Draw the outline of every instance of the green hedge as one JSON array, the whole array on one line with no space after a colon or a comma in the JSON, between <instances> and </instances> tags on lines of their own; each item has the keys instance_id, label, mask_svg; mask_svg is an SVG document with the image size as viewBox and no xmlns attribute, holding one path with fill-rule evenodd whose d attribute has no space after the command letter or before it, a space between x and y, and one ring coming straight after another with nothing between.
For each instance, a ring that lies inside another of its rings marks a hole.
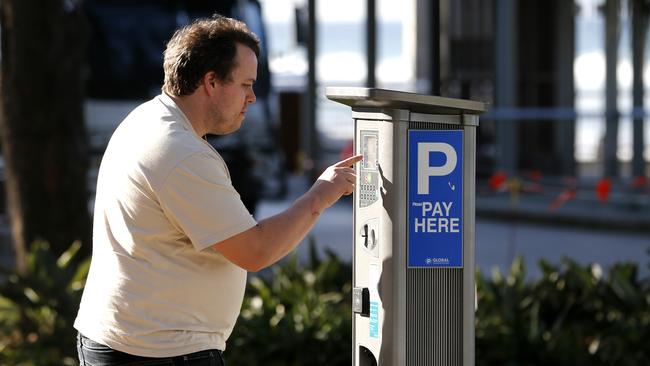
<instances>
[{"instance_id":1,"label":"green hedge","mask_svg":"<svg viewBox=\"0 0 650 366\"><path fill-rule=\"evenodd\" d=\"M249 283L240 318L230 339L225 355L228 364L237 366L258 365L278 366L309 365L351 365L351 266L341 262L333 253L327 253L325 260L318 259L312 244L310 260L305 266L300 266L296 255L291 256L288 260L272 268L272 274L250 276Z\"/></svg>"},{"instance_id":2,"label":"green hedge","mask_svg":"<svg viewBox=\"0 0 650 366\"><path fill-rule=\"evenodd\" d=\"M3 281L0 285L0 365L46 366L51 365L78 365L76 353L76 333L73 326L90 262L89 260L78 260L77 255L81 243L76 242L58 258L53 256L46 242L35 242L27 256L27 267L24 273L3 270Z\"/></svg>"},{"instance_id":3,"label":"green hedge","mask_svg":"<svg viewBox=\"0 0 650 366\"><path fill-rule=\"evenodd\" d=\"M478 304L476 327L476 365L650 365L650 278L640 279L636 264L617 264L611 267L606 275L598 264L583 266L569 259L564 259L561 265L555 266L544 261L540 262L541 278L526 283L523 259L517 258L506 277L495 271L490 280L477 274Z\"/></svg>"},{"instance_id":4,"label":"green hedge","mask_svg":"<svg viewBox=\"0 0 650 366\"><path fill-rule=\"evenodd\" d=\"M541 261L542 276L527 282L523 262L519 257L505 276L495 270L490 277L477 273L478 306L476 325L476 365L650 365L650 278L640 278L635 264L616 264L606 271L596 265L583 266L567 259L556 266ZM226 356L229 365L351 365L351 267L329 252L321 260L311 246L311 259L305 264L300 264L295 255L266 272L250 276L241 316L230 339ZM75 332L72 327L89 261L74 261L78 243L59 258L52 258L45 243L37 243L30 252L27 271L21 275L11 272L6 273L0 286L0 365L59 365L76 363Z\"/></svg>"}]
</instances>

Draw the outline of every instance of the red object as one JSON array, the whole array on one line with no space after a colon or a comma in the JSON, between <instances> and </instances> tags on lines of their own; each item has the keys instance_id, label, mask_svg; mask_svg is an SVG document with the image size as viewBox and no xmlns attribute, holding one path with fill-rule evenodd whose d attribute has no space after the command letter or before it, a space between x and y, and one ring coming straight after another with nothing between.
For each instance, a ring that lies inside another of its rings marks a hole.
<instances>
[{"instance_id":1,"label":"red object","mask_svg":"<svg viewBox=\"0 0 650 366\"><path fill-rule=\"evenodd\" d=\"M550 203L548 207L550 211L555 211L561 207L567 202L575 198L576 196L576 189L572 187L573 188L568 188L564 190Z\"/></svg>"},{"instance_id":2,"label":"red object","mask_svg":"<svg viewBox=\"0 0 650 366\"><path fill-rule=\"evenodd\" d=\"M611 179L607 178L601 178L596 185L596 194L599 200L604 203L607 202L612 186Z\"/></svg>"},{"instance_id":3,"label":"red object","mask_svg":"<svg viewBox=\"0 0 650 366\"><path fill-rule=\"evenodd\" d=\"M507 174L503 171L498 171L489 179L488 183L490 187L491 188L496 191L501 189L504 188L504 185L507 179Z\"/></svg>"},{"instance_id":4,"label":"red object","mask_svg":"<svg viewBox=\"0 0 650 366\"><path fill-rule=\"evenodd\" d=\"M634 178L632 182L632 187L635 189L639 189L647 185L648 183L648 178L645 176L638 176Z\"/></svg>"}]
</instances>

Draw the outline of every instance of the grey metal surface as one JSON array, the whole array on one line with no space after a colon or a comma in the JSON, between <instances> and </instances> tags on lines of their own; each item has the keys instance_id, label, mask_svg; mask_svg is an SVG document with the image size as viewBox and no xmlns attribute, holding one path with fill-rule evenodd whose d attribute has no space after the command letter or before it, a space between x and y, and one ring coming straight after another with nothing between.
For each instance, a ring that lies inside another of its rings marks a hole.
<instances>
[{"instance_id":1,"label":"grey metal surface","mask_svg":"<svg viewBox=\"0 0 650 366\"><path fill-rule=\"evenodd\" d=\"M435 114L479 114L486 111L487 105L481 102L418 94L414 93L373 88L349 87L326 87L326 95L328 99L353 107L365 107L395 109L401 109L408 110L412 112Z\"/></svg>"},{"instance_id":2,"label":"grey metal surface","mask_svg":"<svg viewBox=\"0 0 650 366\"><path fill-rule=\"evenodd\" d=\"M407 307L406 366L458 366L463 365L463 301L463 269L457 268L409 268L407 272Z\"/></svg>"},{"instance_id":3,"label":"grey metal surface","mask_svg":"<svg viewBox=\"0 0 650 366\"><path fill-rule=\"evenodd\" d=\"M392 300L395 311L395 336L393 365L406 365L407 351L407 288L407 276L406 272L407 254L406 242L408 225L407 221L407 178L393 180L393 200L392 214L395 227L393 231L393 242L398 244L394 250L394 284L396 297ZM403 147L408 140L408 123L396 123L394 130L394 177L407 177L409 167L405 163L408 158L407 149Z\"/></svg>"},{"instance_id":4,"label":"grey metal surface","mask_svg":"<svg viewBox=\"0 0 650 366\"><path fill-rule=\"evenodd\" d=\"M475 193L476 161L476 128L464 128L463 154L464 158L463 175L464 186L465 192L471 192L463 196L463 260L464 264L463 283L463 344L465 348L463 354L463 366L471 366L475 365L475 319L476 299L475 274L475 232L476 228L475 221L475 203L476 197ZM478 124L479 117L475 115L465 115L463 123L468 126Z\"/></svg>"},{"instance_id":5,"label":"grey metal surface","mask_svg":"<svg viewBox=\"0 0 650 366\"><path fill-rule=\"evenodd\" d=\"M356 120L366 120L385 121L389 121L393 123L400 121L404 122L408 122L410 117L410 112L407 110L381 109L375 108L353 107L352 110L352 117Z\"/></svg>"}]
</instances>

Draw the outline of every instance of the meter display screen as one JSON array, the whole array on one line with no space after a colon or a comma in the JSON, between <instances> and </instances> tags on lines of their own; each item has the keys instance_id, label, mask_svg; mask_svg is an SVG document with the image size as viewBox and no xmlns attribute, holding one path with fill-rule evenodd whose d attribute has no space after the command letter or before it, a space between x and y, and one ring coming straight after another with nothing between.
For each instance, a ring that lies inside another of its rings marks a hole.
<instances>
[{"instance_id":1,"label":"meter display screen","mask_svg":"<svg viewBox=\"0 0 650 366\"><path fill-rule=\"evenodd\" d=\"M362 153L363 155L362 168L368 170L377 170L377 166L378 154L377 152L378 148L378 139L376 134L365 134L362 139Z\"/></svg>"},{"instance_id":2,"label":"meter display screen","mask_svg":"<svg viewBox=\"0 0 650 366\"><path fill-rule=\"evenodd\" d=\"M378 150L379 142L379 135L377 130L361 130L359 138L360 152L364 157L360 165L360 179L359 192L360 196L359 203L360 207L366 207L377 201L379 197L378 190L379 192L379 154Z\"/></svg>"}]
</instances>

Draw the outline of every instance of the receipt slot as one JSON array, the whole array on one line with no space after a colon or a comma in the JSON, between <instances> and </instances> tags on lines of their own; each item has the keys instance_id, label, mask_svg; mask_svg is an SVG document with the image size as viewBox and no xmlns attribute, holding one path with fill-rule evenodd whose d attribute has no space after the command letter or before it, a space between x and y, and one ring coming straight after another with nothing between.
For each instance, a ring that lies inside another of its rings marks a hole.
<instances>
[{"instance_id":1,"label":"receipt slot","mask_svg":"<svg viewBox=\"0 0 650 366\"><path fill-rule=\"evenodd\" d=\"M364 159L356 166L358 178L354 201L353 290L353 362L354 366L377 365L465 365L474 365L474 313L475 307L474 258L475 214L475 145L478 116L487 109L484 103L371 88L327 88L326 94L329 99L350 106L355 127L355 153L363 153Z\"/></svg>"}]
</instances>

